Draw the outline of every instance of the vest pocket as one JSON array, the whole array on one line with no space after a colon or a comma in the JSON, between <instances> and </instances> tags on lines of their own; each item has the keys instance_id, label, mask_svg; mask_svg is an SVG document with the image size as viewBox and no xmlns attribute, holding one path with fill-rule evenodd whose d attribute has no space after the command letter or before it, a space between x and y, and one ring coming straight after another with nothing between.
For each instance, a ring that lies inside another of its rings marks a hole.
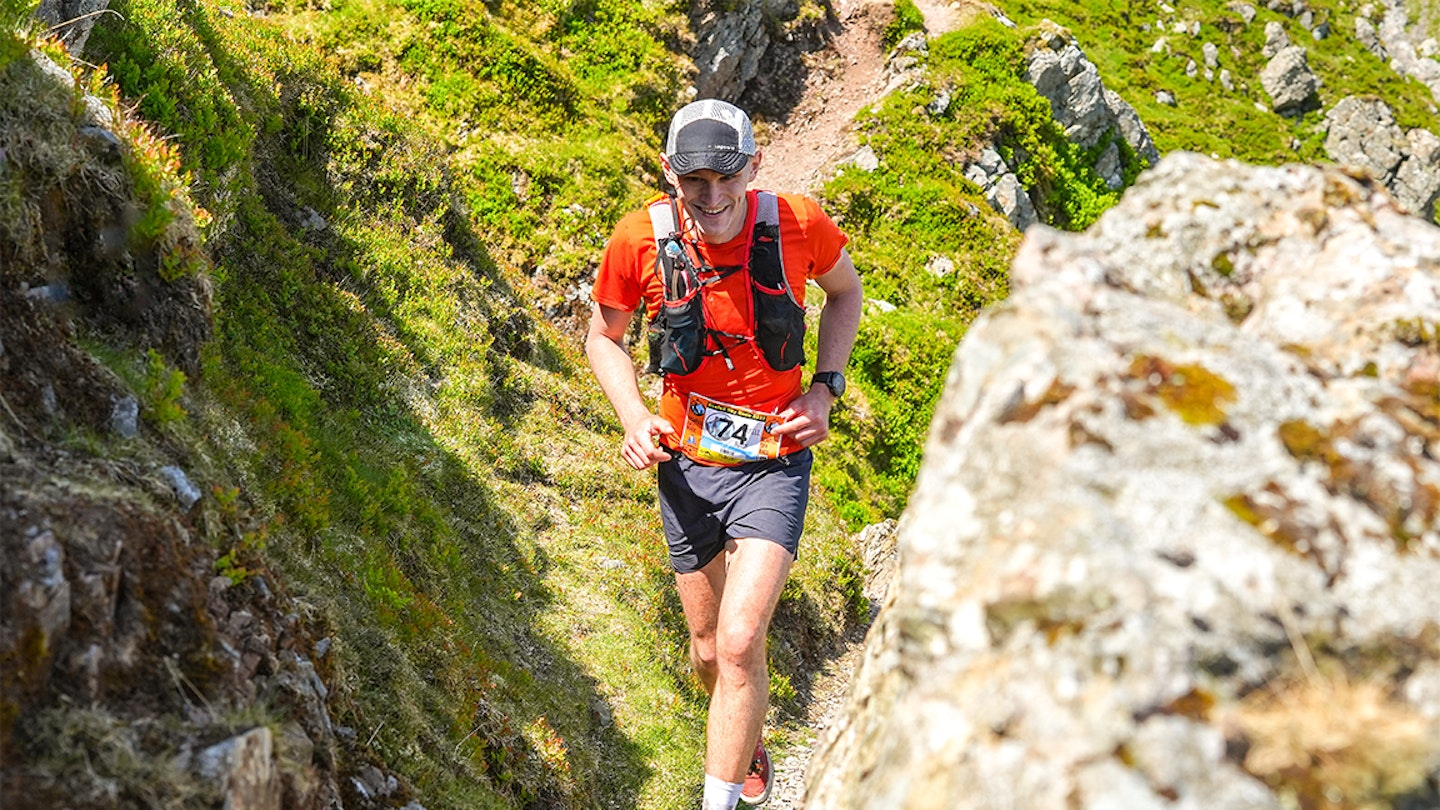
<instances>
[{"instance_id":1,"label":"vest pocket","mask_svg":"<svg viewBox=\"0 0 1440 810\"><path fill-rule=\"evenodd\" d=\"M660 368L665 373L683 375L694 372L703 360L705 337L701 297L698 293L680 303L663 305L657 319L660 330Z\"/></svg>"},{"instance_id":2,"label":"vest pocket","mask_svg":"<svg viewBox=\"0 0 1440 810\"><path fill-rule=\"evenodd\" d=\"M804 320L804 310L793 302L787 290L782 289L776 290L755 284L755 339L768 365L776 371L786 371L803 364L805 360L803 341L805 325Z\"/></svg>"}]
</instances>

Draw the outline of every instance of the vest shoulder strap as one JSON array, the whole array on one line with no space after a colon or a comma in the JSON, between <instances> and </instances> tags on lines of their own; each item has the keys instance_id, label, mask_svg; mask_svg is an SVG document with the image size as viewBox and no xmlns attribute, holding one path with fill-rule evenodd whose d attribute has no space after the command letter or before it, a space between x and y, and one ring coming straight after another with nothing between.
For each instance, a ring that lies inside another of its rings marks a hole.
<instances>
[{"instance_id":1,"label":"vest shoulder strap","mask_svg":"<svg viewBox=\"0 0 1440 810\"><path fill-rule=\"evenodd\" d=\"M757 193L757 211L756 222L779 227L778 197L774 192L762 190Z\"/></svg>"},{"instance_id":2,"label":"vest shoulder strap","mask_svg":"<svg viewBox=\"0 0 1440 810\"><path fill-rule=\"evenodd\" d=\"M653 233L657 246L662 244L662 240L673 237L678 231L678 224L675 219L675 212L668 197L663 197L650 204L648 211Z\"/></svg>"}]
</instances>

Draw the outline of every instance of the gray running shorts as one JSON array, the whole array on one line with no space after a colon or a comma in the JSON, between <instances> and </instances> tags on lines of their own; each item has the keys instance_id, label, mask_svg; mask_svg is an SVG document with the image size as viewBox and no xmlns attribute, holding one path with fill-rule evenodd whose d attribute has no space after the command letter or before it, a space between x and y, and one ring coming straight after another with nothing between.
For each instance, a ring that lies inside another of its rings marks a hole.
<instances>
[{"instance_id":1,"label":"gray running shorts","mask_svg":"<svg viewBox=\"0 0 1440 810\"><path fill-rule=\"evenodd\" d=\"M762 538L778 543L795 557L806 513L813 454L808 448L776 459L751 462L733 466L706 466L672 451L672 459L657 465L660 509L673 569L678 573L698 572L724 550L729 539Z\"/></svg>"}]
</instances>

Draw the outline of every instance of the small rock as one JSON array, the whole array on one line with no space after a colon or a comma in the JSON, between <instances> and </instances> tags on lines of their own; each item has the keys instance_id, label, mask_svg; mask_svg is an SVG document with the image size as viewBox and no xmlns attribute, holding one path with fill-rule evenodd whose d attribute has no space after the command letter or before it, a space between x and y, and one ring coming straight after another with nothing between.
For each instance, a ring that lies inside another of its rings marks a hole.
<instances>
[{"instance_id":1,"label":"small rock","mask_svg":"<svg viewBox=\"0 0 1440 810\"><path fill-rule=\"evenodd\" d=\"M131 439L138 435L139 425L138 421L139 413L139 402L132 395L113 399L113 406L111 418L111 428L124 439Z\"/></svg>"},{"instance_id":2,"label":"small rock","mask_svg":"<svg viewBox=\"0 0 1440 810\"><path fill-rule=\"evenodd\" d=\"M42 303L57 304L67 301L70 297L68 288L64 283L59 281L28 289L25 293L26 298Z\"/></svg>"},{"instance_id":3,"label":"small rock","mask_svg":"<svg viewBox=\"0 0 1440 810\"><path fill-rule=\"evenodd\" d=\"M189 480L184 471L178 467L166 465L160 468L160 472L169 482L174 490L183 510L188 511L202 496L201 491Z\"/></svg>"},{"instance_id":4,"label":"small rock","mask_svg":"<svg viewBox=\"0 0 1440 810\"><path fill-rule=\"evenodd\" d=\"M1262 50L1262 55L1268 59L1272 58L1291 44L1282 24L1273 20L1265 24L1265 32L1266 40Z\"/></svg>"},{"instance_id":5,"label":"small rock","mask_svg":"<svg viewBox=\"0 0 1440 810\"><path fill-rule=\"evenodd\" d=\"M1177 101L1173 94L1165 90L1156 91L1155 98L1156 102L1164 105L1173 107L1177 106Z\"/></svg>"},{"instance_id":6,"label":"small rock","mask_svg":"<svg viewBox=\"0 0 1440 810\"><path fill-rule=\"evenodd\" d=\"M591 713L592 719L599 728L608 728L613 725L613 715L610 708L606 702L602 699L597 698L591 702Z\"/></svg>"},{"instance_id":7,"label":"small rock","mask_svg":"<svg viewBox=\"0 0 1440 810\"><path fill-rule=\"evenodd\" d=\"M272 733L268 727L261 726L201 751L197 759L197 769L201 775L216 783L225 799L225 807L237 810L256 810L280 806L282 790L278 772L274 766L274 750Z\"/></svg>"},{"instance_id":8,"label":"small rock","mask_svg":"<svg viewBox=\"0 0 1440 810\"><path fill-rule=\"evenodd\" d=\"M942 89L932 101L927 105L926 109L929 114L933 116L938 116L942 115L948 110L951 100L951 96L948 89Z\"/></svg>"},{"instance_id":9,"label":"small rock","mask_svg":"<svg viewBox=\"0 0 1440 810\"><path fill-rule=\"evenodd\" d=\"M954 271L954 261L947 257L941 256L934 256L926 263L926 270L936 277L942 278Z\"/></svg>"},{"instance_id":10,"label":"small rock","mask_svg":"<svg viewBox=\"0 0 1440 810\"><path fill-rule=\"evenodd\" d=\"M307 231L321 232L328 228L328 224L324 218L316 211L313 208L307 207L302 210L302 217L300 225L301 229Z\"/></svg>"},{"instance_id":11,"label":"small rock","mask_svg":"<svg viewBox=\"0 0 1440 810\"><path fill-rule=\"evenodd\" d=\"M81 140L85 142L96 155L109 160L118 160L122 154L123 144L115 134L106 128L92 125L80 128L79 133Z\"/></svg>"},{"instance_id":12,"label":"small rock","mask_svg":"<svg viewBox=\"0 0 1440 810\"><path fill-rule=\"evenodd\" d=\"M850 159L849 163L862 171L871 172L876 171L879 167L879 159L872 147L867 144L859 149Z\"/></svg>"}]
</instances>

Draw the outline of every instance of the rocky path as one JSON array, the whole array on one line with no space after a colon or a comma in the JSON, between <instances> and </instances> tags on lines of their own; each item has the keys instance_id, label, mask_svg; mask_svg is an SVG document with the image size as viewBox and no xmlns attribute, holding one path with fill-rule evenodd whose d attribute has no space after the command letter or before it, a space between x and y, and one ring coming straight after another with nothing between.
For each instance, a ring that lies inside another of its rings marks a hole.
<instances>
[{"instance_id":1,"label":"rocky path","mask_svg":"<svg viewBox=\"0 0 1440 810\"><path fill-rule=\"evenodd\" d=\"M839 163L852 154L857 147L851 135L851 122L859 111L882 96L885 89L884 54L881 50L881 34L894 13L891 0L836 0L835 9L843 29L826 50L811 55L807 60L809 71L804 95L785 123L762 134L764 155L759 183L778 191L807 193L822 183ZM962 18L962 3L942 0L916 0L916 6L924 15L927 32L931 37L956 28Z\"/></svg>"},{"instance_id":2,"label":"rocky path","mask_svg":"<svg viewBox=\"0 0 1440 810\"><path fill-rule=\"evenodd\" d=\"M891 0L836 0L835 7L842 29L829 48L811 56L805 94L784 123L762 133L764 156L758 184L775 190L800 193L811 192L827 179L837 165L858 148L851 134L851 121L861 109L880 98L885 90L885 55L881 50L881 33L893 14ZM860 658L867 627L858 627L845 637L812 682L805 720L790 729L796 744L773 750L777 781L766 810L798 810L804 806L805 772L816 745L843 702L854 670ZM915 0L925 19L927 34L932 37L956 28L962 20L963 4L941 0Z\"/></svg>"}]
</instances>

